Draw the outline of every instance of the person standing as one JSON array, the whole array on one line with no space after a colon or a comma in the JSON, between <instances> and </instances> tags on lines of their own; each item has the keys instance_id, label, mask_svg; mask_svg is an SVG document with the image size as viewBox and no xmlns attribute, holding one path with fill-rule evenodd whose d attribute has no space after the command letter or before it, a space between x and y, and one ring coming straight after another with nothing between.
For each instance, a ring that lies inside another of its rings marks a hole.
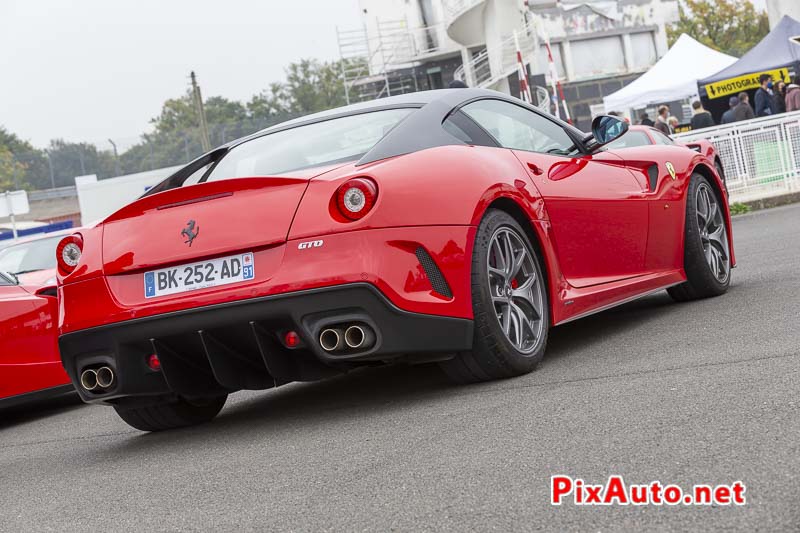
<instances>
[{"instance_id":1,"label":"person standing","mask_svg":"<svg viewBox=\"0 0 800 533\"><path fill-rule=\"evenodd\" d=\"M774 95L772 89L773 85L772 80L772 76L768 74L762 74L759 79L761 85L755 94L755 115L758 117L763 117L775 114L774 104L775 106Z\"/></svg>"},{"instance_id":2,"label":"person standing","mask_svg":"<svg viewBox=\"0 0 800 533\"><path fill-rule=\"evenodd\" d=\"M675 116L670 116L667 121L671 131L671 133L675 133L677 130L679 126L679 121L677 117Z\"/></svg>"},{"instance_id":3,"label":"person standing","mask_svg":"<svg viewBox=\"0 0 800 533\"><path fill-rule=\"evenodd\" d=\"M640 117L640 125L647 126L653 127L656 124L650 119L648 114L647 112L643 112Z\"/></svg>"},{"instance_id":4,"label":"person standing","mask_svg":"<svg viewBox=\"0 0 800 533\"><path fill-rule=\"evenodd\" d=\"M734 120L735 122L752 119L755 115L753 110L749 104L749 95L745 92L743 92L738 95L739 103L734 110Z\"/></svg>"},{"instance_id":5,"label":"person standing","mask_svg":"<svg viewBox=\"0 0 800 533\"><path fill-rule=\"evenodd\" d=\"M786 111L789 112L800 110L800 76L794 78L793 82L787 86L786 99Z\"/></svg>"},{"instance_id":6,"label":"person standing","mask_svg":"<svg viewBox=\"0 0 800 533\"><path fill-rule=\"evenodd\" d=\"M776 114L785 113L786 111L786 104L785 100L786 94L786 85L784 81L780 80L775 84L774 93L774 109Z\"/></svg>"},{"instance_id":7,"label":"person standing","mask_svg":"<svg viewBox=\"0 0 800 533\"><path fill-rule=\"evenodd\" d=\"M668 121L670 109L668 105L663 105L658 108L656 120L654 127L666 135L670 135L673 133L669 124Z\"/></svg>"},{"instance_id":8,"label":"person standing","mask_svg":"<svg viewBox=\"0 0 800 533\"><path fill-rule=\"evenodd\" d=\"M690 125L692 130L700 129L714 126L715 124L710 112L706 111L699 100L692 102L693 114Z\"/></svg>"},{"instance_id":9,"label":"person standing","mask_svg":"<svg viewBox=\"0 0 800 533\"><path fill-rule=\"evenodd\" d=\"M735 122L735 109L739 104L739 99L736 95L729 98L729 109L723 113L721 120L721 124L726 124Z\"/></svg>"}]
</instances>

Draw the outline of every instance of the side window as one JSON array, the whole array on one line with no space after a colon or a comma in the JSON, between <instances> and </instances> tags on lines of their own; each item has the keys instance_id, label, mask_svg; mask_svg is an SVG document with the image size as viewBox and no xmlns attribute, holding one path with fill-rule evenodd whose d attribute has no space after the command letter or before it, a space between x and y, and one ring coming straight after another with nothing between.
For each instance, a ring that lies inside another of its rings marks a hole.
<instances>
[{"instance_id":1,"label":"side window","mask_svg":"<svg viewBox=\"0 0 800 533\"><path fill-rule=\"evenodd\" d=\"M651 145L652 144L647 134L641 131L637 131L633 130L628 132L618 139L608 144L603 147L604 150L615 150L627 148Z\"/></svg>"},{"instance_id":2,"label":"side window","mask_svg":"<svg viewBox=\"0 0 800 533\"><path fill-rule=\"evenodd\" d=\"M8 275L4 273L0 272L0 286L5 286L16 285L16 284L9 275Z\"/></svg>"},{"instance_id":3,"label":"side window","mask_svg":"<svg viewBox=\"0 0 800 533\"><path fill-rule=\"evenodd\" d=\"M661 145L673 145L675 144L673 140L661 132L655 129L650 132L655 140L656 144Z\"/></svg>"},{"instance_id":4,"label":"side window","mask_svg":"<svg viewBox=\"0 0 800 533\"><path fill-rule=\"evenodd\" d=\"M471 118L488 132L502 147L528 151L561 155L571 155L576 149L574 142L560 125L532 111L505 101L495 100L482 100L466 105L461 111Z\"/></svg>"}]
</instances>

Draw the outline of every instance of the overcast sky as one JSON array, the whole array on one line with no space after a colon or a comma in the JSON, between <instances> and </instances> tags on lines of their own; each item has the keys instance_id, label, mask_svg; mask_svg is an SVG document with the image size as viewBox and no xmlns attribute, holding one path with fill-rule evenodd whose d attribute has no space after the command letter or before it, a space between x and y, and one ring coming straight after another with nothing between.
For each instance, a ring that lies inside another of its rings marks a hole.
<instances>
[{"instance_id":1,"label":"overcast sky","mask_svg":"<svg viewBox=\"0 0 800 533\"><path fill-rule=\"evenodd\" d=\"M290 62L303 58L337 59L336 27L359 27L357 0L0 0L0 125L43 148L51 138L93 142L107 149L109 136L125 145L135 142L166 99L182 95L189 84L189 71L196 70L204 97L219 95L243 101L275 81L283 79L283 68Z\"/></svg>"}]
</instances>

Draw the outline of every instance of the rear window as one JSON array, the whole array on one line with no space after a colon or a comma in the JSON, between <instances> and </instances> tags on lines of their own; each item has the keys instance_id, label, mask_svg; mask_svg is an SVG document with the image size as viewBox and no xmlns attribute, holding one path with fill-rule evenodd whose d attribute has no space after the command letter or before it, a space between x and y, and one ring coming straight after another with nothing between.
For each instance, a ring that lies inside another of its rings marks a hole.
<instances>
[{"instance_id":1,"label":"rear window","mask_svg":"<svg viewBox=\"0 0 800 533\"><path fill-rule=\"evenodd\" d=\"M392 129L415 109L403 108L370 112L333 119L289 129L259 137L235 147L214 167L206 181L212 181L239 177L275 175L308 168L360 159Z\"/></svg>"}]
</instances>

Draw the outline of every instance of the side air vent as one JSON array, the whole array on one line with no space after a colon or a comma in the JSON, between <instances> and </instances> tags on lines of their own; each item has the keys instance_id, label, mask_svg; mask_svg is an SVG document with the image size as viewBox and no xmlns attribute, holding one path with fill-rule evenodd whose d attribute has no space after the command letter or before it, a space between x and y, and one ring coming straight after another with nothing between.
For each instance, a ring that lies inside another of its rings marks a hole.
<instances>
[{"instance_id":1,"label":"side air vent","mask_svg":"<svg viewBox=\"0 0 800 533\"><path fill-rule=\"evenodd\" d=\"M420 246L415 250L415 254L424 270L430 282L434 292L448 298L452 298L452 292L443 275L430 255L425 248Z\"/></svg>"},{"instance_id":2,"label":"side air vent","mask_svg":"<svg viewBox=\"0 0 800 533\"><path fill-rule=\"evenodd\" d=\"M647 172L649 180L649 188L650 192L654 192L656 189L658 181L658 166L655 164L653 164L648 167Z\"/></svg>"}]
</instances>

